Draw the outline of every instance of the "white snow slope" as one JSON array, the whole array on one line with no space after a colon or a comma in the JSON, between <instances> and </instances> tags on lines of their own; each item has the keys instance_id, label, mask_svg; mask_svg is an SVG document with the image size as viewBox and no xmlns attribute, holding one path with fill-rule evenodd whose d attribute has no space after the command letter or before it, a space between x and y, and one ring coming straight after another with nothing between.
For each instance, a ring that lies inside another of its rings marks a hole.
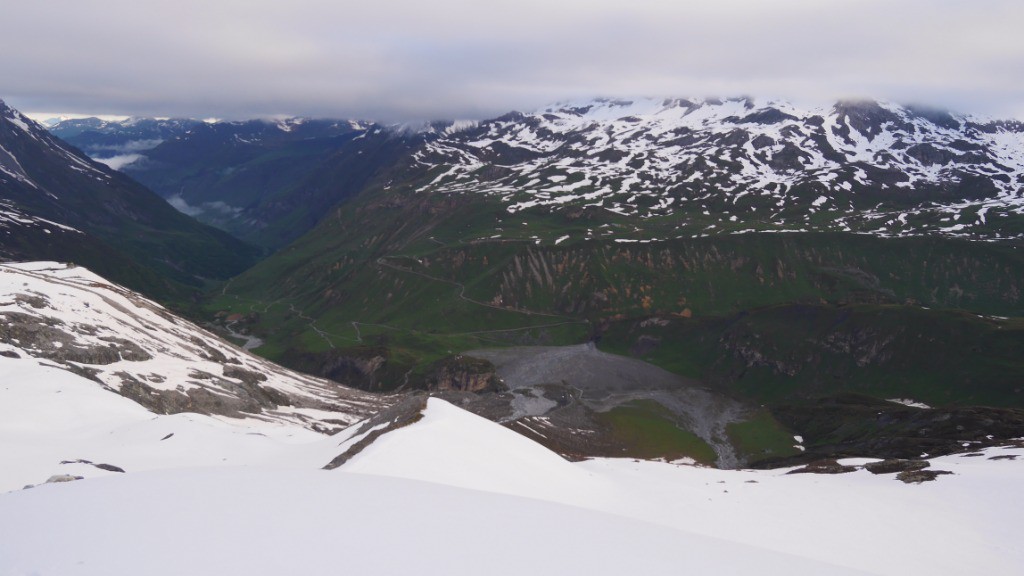
<instances>
[{"instance_id":1,"label":"white snow slope","mask_svg":"<svg viewBox=\"0 0 1024 576\"><path fill-rule=\"evenodd\" d=\"M194 414L156 415L98 383L32 358L0 358L0 576L26 575L385 574L765 574L806 575L841 574L960 574L1017 575L1024 567L1017 514L1024 504L1024 448L999 448L976 457L952 456L932 460L933 468L955 472L930 483L910 485L862 470L841 476L785 475L785 471L728 471L652 462L601 459L573 464L512 431L433 398L419 421L381 436L342 467L328 472L320 468L361 439L353 426L329 438L290 419L243 419ZM21 488L59 474L85 476L83 480Z\"/></svg>"}]
</instances>

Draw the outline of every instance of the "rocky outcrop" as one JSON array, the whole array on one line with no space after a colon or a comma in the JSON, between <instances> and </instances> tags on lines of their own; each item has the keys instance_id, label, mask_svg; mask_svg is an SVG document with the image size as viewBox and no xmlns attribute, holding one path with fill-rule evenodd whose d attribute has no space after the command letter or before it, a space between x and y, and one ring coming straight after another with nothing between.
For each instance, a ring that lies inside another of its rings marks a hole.
<instances>
[{"instance_id":1,"label":"rocky outcrop","mask_svg":"<svg viewBox=\"0 0 1024 576\"><path fill-rule=\"evenodd\" d=\"M428 397L424 394L420 393L408 397L396 404L382 411L363 422L350 438L355 440L341 453L324 466L327 471L340 467L372 443L379 437L392 431L412 424L422 419Z\"/></svg>"},{"instance_id":2,"label":"rocky outcrop","mask_svg":"<svg viewBox=\"0 0 1024 576\"><path fill-rule=\"evenodd\" d=\"M949 475L954 473L949 471L939 470L910 470L901 472L897 475L896 479L908 484L912 483L917 484L928 481L934 481L939 475Z\"/></svg>"},{"instance_id":3,"label":"rocky outcrop","mask_svg":"<svg viewBox=\"0 0 1024 576\"><path fill-rule=\"evenodd\" d=\"M478 392L499 391L505 389L496 375L496 368L491 361L460 355L445 358L435 363L426 377L427 389L433 391L457 391Z\"/></svg>"},{"instance_id":4,"label":"rocky outcrop","mask_svg":"<svg viewBox=\"0 0 1024 576\"><path fill-rule=\"evenodd\" d=\"M47 359L62 363L67 362L94 365L108 365L122 360L133 361L147 361L153 357L135 343L122 338L108 336L99 338L100 342L87 343L76 336L91 335L96 331L91 327L80 325L68 326L62 321L56 318L11 311L0 313L0 342L31 351L33 356Z\"/></svg>"},{"instance_id":5,"label":"rocky outcrop","mask_svg":"<svg viewBox=\"0 0 1024 576\"><path fill-rule=\"evenodd\" d=\"M812 462L801 468L795 469L786 474L799 474L803 473L824 474L839 474L853 472L859 469L855 466L843 465L833 459L826 459Z\"/></svg>"},{"instance_id":6,"label":"rocky outcrop","mask_svg":"<svg viewBox=\"0 0 1024 576\"><path fill-rule=\"evenodd\" d=\"M930 463L924 460L887 459L881 461L865 464L864 468L873 474L890 474L919 471L929 467Z\"/></svg>"}]
</instances>

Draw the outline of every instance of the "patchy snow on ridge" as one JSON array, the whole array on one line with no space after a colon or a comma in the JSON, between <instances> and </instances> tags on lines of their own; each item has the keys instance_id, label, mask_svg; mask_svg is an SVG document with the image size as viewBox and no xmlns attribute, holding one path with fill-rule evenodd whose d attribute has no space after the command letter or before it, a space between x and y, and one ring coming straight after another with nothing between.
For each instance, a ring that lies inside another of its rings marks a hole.
<instances>
[{"instance_id":1,"label":"patchy snow on ridge","mask_svg":"<svg viewBox=\"0 0 1024 576\"><path fill-rule=\"evenodd\" d=\"M0 336L0 352L57 366L88 376L110 390L117 391L161 412L202 411L276 421L296 422L320 430L337 429L362 418L387 403L379 398L327 381L295 373L244 352L134 292L107 281L84 268L51 262L0 265L0 316L7 328Z\"/></svg>"},{"instance_id":2,"label":"patchy snow on ridge","mask_svg":"<svg viewBox=\"0 0 1024 576\"><path fill-rule=\"evenodd\" d=\"M15 227L38 227L47 233L51 233L55 231L62 231L80 233L80 231L72 227L42 218L31 216L26 214L10 203L0 200L0 229L9 234Z\"/></svg>"},{"instance_id":3,"label":"patchy snow on ridge","mask_svg":"<svg viewBox=\"0 0 1024 576\"><path fill-rule=\"evenodd\" d=\"M928 405L911 399L901 398L893 398L891 399L887 399L887 401L906 406L910 407L926 409L932 408Z\"/></svg>"},{"instance_id":4,"label":"patchy snow on ridge","mask_svg":"<svg viewBox=\"0 0 1024 576\"><path fill-rule=\"evenodd\" d=\"M797 229L810 224L825 230L847 230L851 224L877 235L938 234L990 238L1002 237L991 217L954 227L936 225L934 217L957 213L962 203L1008 215L1024 215L1024 125L942 113L924 112L886 102L840 102L830 107L802 109L784 102L738 99L596 100L562 103L528 114L510 114L458 132L445 132L414 155L420 165L444 170L419 190L447 194L480 194L500 199L509 213L538 208L557 210L588 205L622 215L646 218L694 212L691 202L714 203L722 208L721 223L733 216L750 219L751 207L788 207L756 219L760 228ZM924 195L909 212L903 198L908 190L936 192L934 199ZM962 183L972 190L961 201L937 194ZM811 219L817 211L841 211L850 216L840 223L833 219ZM574 185L551 189L542 183L569 180ZM889 208L877 202L889 196L894 204Z\"/></svg>"}]
</instances>

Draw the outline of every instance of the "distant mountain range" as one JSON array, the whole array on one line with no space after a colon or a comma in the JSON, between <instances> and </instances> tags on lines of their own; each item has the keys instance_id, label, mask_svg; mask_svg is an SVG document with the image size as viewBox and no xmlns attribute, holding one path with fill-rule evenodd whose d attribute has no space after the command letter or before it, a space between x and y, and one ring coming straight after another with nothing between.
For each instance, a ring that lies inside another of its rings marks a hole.
<instances>
[{"instance_id":1,"label":"distant mountain range","mask_svg":"<svg viewBox=\"0 0 1024 576\"><path fill-rule=\"evenodd\" d=\"M359 192L377 175L424 142L424 136L413 131L391 129L371 122L305 119L264 120L207 123L187 120L134 119L122 122L104 122L95 119L63 121L50 128L53 133L88 152L93 157L117 167L165 198L181 211L230 232L243 239L276 249L308 232L333 205Z\"/></svg>"},{"instance_id":2,"label":"distant mountain range","mask_svg":"<svg viewBox=\"0 0 1024 576\"><path fill-rule=\"evenodd\" d=\"M116 169L136 162L143 158L142 153L155 147L164 141L182 134L203 123L197 120L183 119L130 118L125 120L114 121L91 118L55 120L45 124L49 131L63 140L72 144L96 160Z\"/></svg>"},{"instance_id":3,"label":"distant mountain range","mask_svg":"<svg viewBox=\"0 0 1024 576\"><path fill-rule=\"evenodd\" d=\"M0 228L5 229L0 239L0 253L8 258L74 261L89 266L132 287L165 297L196 289L211 279L225 279L251 266L260 251L216 229L201 224L179 212L134 180L92 159L0 101Z\"/></svg>"},{"instance_id":4,"label":"distant mountain range","mask_svg":"<svg viewBox=\"0 0 1024 576\"><path fill-rule=\"evenodd\" d=\"M311 228L324 210L360 191L383 173L404 166L403 173L428 172L431 177L418 183L423 192L474 193L495 197L511 215L524 210L571 213L596 210L640 218L649 234L614 234L623 241L761 231L846 231L888 236L931 234L983 239L1024 238L1024 124L871 101L842 102L815 109L802 109L787 103L742 98L721 100L595 100L557 105L528 114L516 113L478 123L434 123L415 131L363 122L297 119L206 124L190 120L64 121L50 130L98 158L115 152L125 171L189 213L257 243L279 248ZM583 237L608 236L610 230L581 230Z\"/></svg>"}]
</instances>

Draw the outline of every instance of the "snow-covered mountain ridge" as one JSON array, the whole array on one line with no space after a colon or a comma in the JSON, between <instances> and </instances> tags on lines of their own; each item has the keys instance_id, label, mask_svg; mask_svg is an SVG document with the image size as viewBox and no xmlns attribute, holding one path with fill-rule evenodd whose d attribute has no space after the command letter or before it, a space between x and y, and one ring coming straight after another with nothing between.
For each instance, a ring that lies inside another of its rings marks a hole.
<instances>
[{"instance_id":1,"label":"snow-covered mountain ridge","mask_svg":"<svg viewBox=\"0 0 1024 576\"><path fill-rule=\"evenodd\" d=\"M294 423L319 431L337 430L385 406L388 401L335 384L289 371L239 349L131 291L111 283L81 267L42 262L38 263L0 265L0 355L57 367L82 375L158 413L198 412Z\"/></svg>"},{"instance_id":2,"label":"snow-covered mountain ridge","mask_svg":"<svg viewBox=\"0 0 1024 576\"><path fill-rule=\"evenodd\" d=\"M1016 226L1003 226L1002 219L1017 220L1024 212L1024 124L911 108L884 102L840 102L830 107L804 109L787 103L742 98L723 100L597 100L557 105L529 114L510 114L463 130L445 133L416 153L416 161L433 170L434 179L420 189L425 192L483 194L498 198L511 214L534 208L565 212L591 208L644 219L671 217L677 221L677 236L692 236L725 232L827 230L863 232L889 236L931 234L986 238L1022 237Z\"/></svg>"}]
</instances>

